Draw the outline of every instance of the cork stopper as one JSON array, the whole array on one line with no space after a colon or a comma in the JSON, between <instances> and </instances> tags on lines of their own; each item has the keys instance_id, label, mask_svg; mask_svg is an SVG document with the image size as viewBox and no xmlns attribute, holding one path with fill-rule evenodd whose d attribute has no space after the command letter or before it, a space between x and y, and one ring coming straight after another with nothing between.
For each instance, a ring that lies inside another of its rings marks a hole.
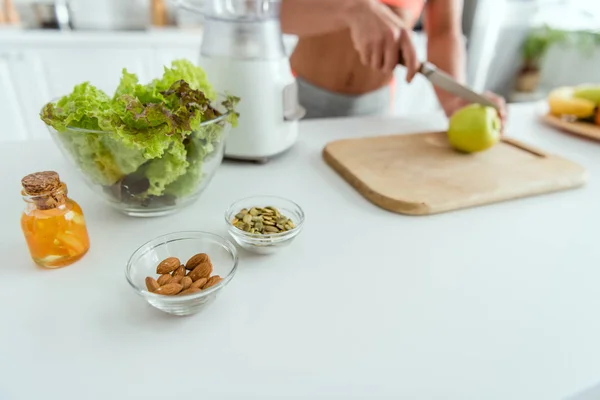
<instances>
[{"instance_id":1,"label":"cork stopper","mask_svg":"<svg viewBox=\"0 0 600 400\"><path fill-rule=\"evenodd\" d=\"M29 196L36 205L38 209L45 210L55 208L60 205L65 203L67 195L66 185L60 181L58 173L51 171L43 171L30 174L24 177L21 181L24 195Z\"/></svg>"},{"instance_id":2,"label":"cork stopper","mask_svg":"<svg viewBox=\"0 0 600 400\"><path fill-rule=\"evenodd\" d=\"M58 173L51 171L44 171L30 174L24 177L21 181L23 188L27 194L32 196L49 193L60 187L60 181Z\"/></svg>"}]
</instances>

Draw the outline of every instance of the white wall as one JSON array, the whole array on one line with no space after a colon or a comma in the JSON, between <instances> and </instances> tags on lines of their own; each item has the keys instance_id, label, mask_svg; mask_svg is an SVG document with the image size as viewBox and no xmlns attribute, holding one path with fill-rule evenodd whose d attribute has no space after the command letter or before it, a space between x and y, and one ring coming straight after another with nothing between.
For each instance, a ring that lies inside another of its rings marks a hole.
<instances>
[{"instance_id":1,"label":"white wall","mask_svg":"<svg viewBox=\"0 0 600 400\"><path fill-rule=\"evenodd\" d=\"M532 23L538 8L535 2L517 1L507 1L503 14L494 16L498 19L499 26L498 39L494 45L493 50L494 55L493 60L488 69L484 85L485 89L490 90L508 97L513 87L514 78L521 65L521 46L530 29ZM486 27L484 24L480 29L485 32Z\"/></svg>"},{"instance_id":2,"label":"white wall","mask_svg":"<svg viewBox=\"0 0 600 400\"><path fill-rule=\"evenodd\" d=\"M502 21L499 40L495 47L495 56L488 72L485 85L486 89L494 91L508 97L513 89L515 77L521 66L521 46L531 28L547 23L556 28L579 30L578 29L600 28L600 0L566 0L562 2L555 0L546 0L524 1L508 0L505 14L499 17ZM598 55L589 58L575 50L559 46L551 48L542 65L542 91L560 85L570 85L589 81L600 82L600 72Z\"/></svg>"},{"instance_id":3,"label":"white wall","mask_svg":"<svg viewBox=\"0 0 600 400\"><path fill-rule=\"evenodd\" d=\"M560 46L555 46L550 49L547 54L542 65L540 86L542 90L548 90L560 86L569 86L588 83L600 83L600 47L596 47L594 51L588 54L577 49Z\"/></svg>"}]
</instances>

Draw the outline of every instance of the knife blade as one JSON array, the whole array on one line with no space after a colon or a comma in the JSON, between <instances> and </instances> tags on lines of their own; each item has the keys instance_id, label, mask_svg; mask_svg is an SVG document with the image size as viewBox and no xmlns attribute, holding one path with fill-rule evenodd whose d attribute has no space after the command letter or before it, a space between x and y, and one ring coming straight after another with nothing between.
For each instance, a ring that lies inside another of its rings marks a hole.
<instances>
[{"instance_id":1,"label":"knife blade","mask_svg":"<svg viewBox=\"0 0 600 400\"><path fill-rule=\"evenodd\" d=\"M425 77L435 86L461 98L470 102L492 107L498 110L498 106L489 99L457 81L450 75L438 69L434 64L427 62L423 62L420 66L418 72ZM402 55L399 56L399 64L404 66Z\"/></svg>"},{"instance_id":2,"label":"knife blade","mask_svg":"<svg viewBox=\"0 0 600 400\"><path fill-rule=\"evenodd\" d=\"M435 86L459 97L470 102L492 107L498 109L497 105L489 99L457 81L451 76L440 70L431 63L425 62L420 67L419 72L423 75Z\"/></svg>"}]
</instances>

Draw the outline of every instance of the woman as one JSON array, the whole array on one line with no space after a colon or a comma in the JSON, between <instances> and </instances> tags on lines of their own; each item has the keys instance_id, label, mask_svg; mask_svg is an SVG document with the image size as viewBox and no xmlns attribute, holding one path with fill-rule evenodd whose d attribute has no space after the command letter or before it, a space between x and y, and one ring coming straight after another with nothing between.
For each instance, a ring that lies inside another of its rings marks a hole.
<instances>
[{"instance_id":1,"label":"woman","mask_svg":"<svg viewBox=\"0 0 600 400\"><path fill-rule=\"evenodd\" d=\"M465 81L465 49L461 27L463 0L390 0L283 0L281 15L283 32L299 36L299 40L290 60L292 68L297 77L300 103L307 109L307 118L384 114L389 107L391 100L390 84L401 52L407 71L407 82L411 82L417 71L419 64L411 38L411 32L424 10L424 27L428 38L427 51L429 61L461 82ZM434 88L440 104L448 116L468 103L444 91ZM505 106L503 98L487 92L488 97L499 105L501 117L505 118Z\"/></svg>"}]
</instances>

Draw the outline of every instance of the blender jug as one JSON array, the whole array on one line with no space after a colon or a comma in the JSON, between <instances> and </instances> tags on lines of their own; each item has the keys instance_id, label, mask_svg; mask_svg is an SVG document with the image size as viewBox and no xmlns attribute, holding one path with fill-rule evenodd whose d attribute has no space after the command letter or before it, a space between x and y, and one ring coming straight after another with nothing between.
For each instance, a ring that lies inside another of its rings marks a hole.
<instances>
[{"instance_id":1,"label":"blender jug","mask_svg":"<svg viewBox=\"0 0 600 400\"><path fill-rule=\"evenodd\" d=\"M204 31L200 54L199 64L205 71L209 81L218 92L236 95L241 99L238 105L239 125L230 133L225 146L225 157L230 158L262 161L286 151L297 141L298 121L304 116L305 112L298 102L296 81L291 71L282 36L279 19L280 0L206 0L202 8L194 7L186 1L179 1L179 5L188 10L202 13L204 20Z\"/></svg>"}]
</instances>

